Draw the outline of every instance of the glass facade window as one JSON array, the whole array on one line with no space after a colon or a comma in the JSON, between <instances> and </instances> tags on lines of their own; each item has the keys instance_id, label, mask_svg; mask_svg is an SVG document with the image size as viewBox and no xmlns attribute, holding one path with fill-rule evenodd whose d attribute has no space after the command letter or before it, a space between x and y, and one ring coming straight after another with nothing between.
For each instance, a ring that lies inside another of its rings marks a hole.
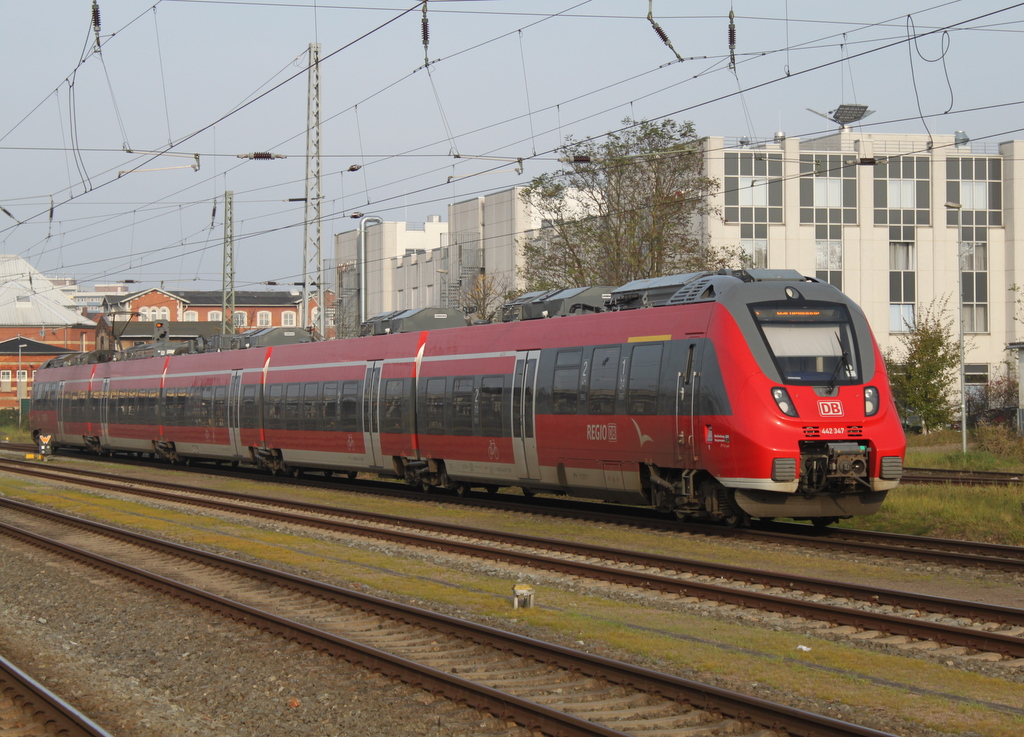
<instances>
[{"instance_id":1,"label":"glass facade window","mask_svg":"<svg viewBox=\"0 0 1024 737\"><path fill-rule=\"evenodd\" d=\"M890 295L890 332L907 332L914 328L914 306L916 302L916 272L914 243L910 242L890 242L889 249Z\"/></svg>"},{"instance_id":2,"label":"glass facade window","mask_svg":"<svg viewBox=\"0 0 1024 737\"><path fill-rule=\"evenodd\" d=\"M856 165L847 162L856 159L856 154L801 154L799 167L800 175L800 224L830 225L857 224L857 194Z\"/></svg>"},{"instance_id":3,"label":"glass facade window","mask_svg":"<svg viewBox=\"0 0 1024 737\"><path fill-rule=\"evenodd\" d=\"M987 241L986 227L1002 225L1002 161L999 157L949 157L946 162L946 202L961 203L961 210L950 208L947 212L947 225L953 226L962 225L964 229L963 241ZM958 221L962 215L962 224ZM976 228L982 232L975 233Z\"/></svg>"},{"instance_id":4,"label":"glass facade window","mask_svg":"<svg viewBox=\"0 0 1024 737\"><path fill-rule=\"evenodd\" d=\"M947 208L947 226L956 227L960 255L962 314L964 332L969 333L985 333L989 331L988 278L988 228L1002 226L1002 159L995 157L949 157L946 163L946 193L948 202L959 203L961 208Z\"/></svg>"},{"instance_id":5,"label":"glass facade window","mask_svg":"<svg viewBox=\"0 0 1024 737\"><path fill-rule=\"evenodd\" d=\"M817 239L816 244L816 278L823 280L841 290L842 286L843 252L842 240Z\"/></svg>"},{"instance_id":6,"label":"glass facade window","mask_svg":"<svg viewBox=\"0 0 1024 737\"><path fill-rule=\"evenodd\" d=\"M912 241L916 239L915 226L930 225L930 158L926 156L897 156L881 161L874 166L874 221L876 225L890 225L890 241Z\"/></svg>"},{"instance_id":7,"label":"glass facade window","mask_svg":"<svg viewBox=\"0 0 1024 737\"><path fill-rule=\"evenodd\" d=\"M783 223L783 164L781 152L751 151L736 152L730 151L724 154L725 175L724 179L725 221L731 223L754 224Z\"/></svg>"},{"instance_id":8,"label":"glass facade window","mask_svg":"<svg viewBox=\"0 0 1024 737\"><path fill-rule=\"evenodd\" d=\"M987 243L963 243L964 253L961 264L961 282L964 331L968 333L988 333L988 302Z\"/></svg>"},{"instance_id":9,"label":"glass facade window","mask_svg":"<svg viewBox=\"0 0 1024 737\"><path fill-rule=\"evenodd\" d=\"M760 268L764 269L768 268L768 243L766 239L741 239L740 244L744 256L747 261L747 266L751 268Z\"/></svg>"},{"instance_id":10,"label":"glass facade window","mask_svg":"<svg viewBox=\"0 0 1024 737\"><path fill-rule=\"evenodd\" d=\"M989 380L989 364L965 364L963 368L964 372L964 386L965 394L969 401L973 401L986 404L986 391Z\"/></svg>"}]
</instances>

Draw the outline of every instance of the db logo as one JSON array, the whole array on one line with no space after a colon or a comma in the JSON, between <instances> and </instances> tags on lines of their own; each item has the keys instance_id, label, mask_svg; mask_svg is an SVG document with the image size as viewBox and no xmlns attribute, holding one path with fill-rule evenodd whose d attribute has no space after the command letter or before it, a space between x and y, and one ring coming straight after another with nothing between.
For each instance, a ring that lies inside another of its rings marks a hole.
<instances>
[{"instance_id":1,"label":"db logo","mask_svg":"<svg viewBox=\"0 0 1024 737\"><path fill-rule=\"evenodd\" d=\"M822 417L829 417L844 416L843 407L841 402L837 400L820 400L818 403L819 412Z\"/></svg>"}]
</instances>

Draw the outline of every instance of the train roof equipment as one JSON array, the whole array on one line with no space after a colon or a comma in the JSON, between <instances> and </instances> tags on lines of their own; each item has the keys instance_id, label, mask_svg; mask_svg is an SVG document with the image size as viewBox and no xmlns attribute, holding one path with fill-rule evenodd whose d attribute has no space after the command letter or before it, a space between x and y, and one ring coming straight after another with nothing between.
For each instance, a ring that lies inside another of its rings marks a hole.
<instances>
[{"instance_id":1,"label":"train roof equipment","mask_svg":"<svg viewBox=\"0 0 1024 737\"><path fill-rule=\"evenodd\" d=\"M586 314L605 311L605 303L614 288L610 286L585 287L547 290L527 293L503 305L502 310L502 322L510 322L580 314Z\"/></svg>"},{"instance_id":2,"label":"train roof equipment","mask_svg":"<svg viewBox=\"0 0 1024 737\"><path fill-rule=\"evenodd\" d=\"M452 327L464 327L468 325L468 320L465 314L454 308L427 307L423 308L392 311L379 314L363 322L360 327L360 336L366 336L390 334L442 329Z\"/></svg>"},{"instance_id":3,"label":"train roof equipment","mask_svg":"<svg viewBox=\"0 0 1024 737\"><path fill-rule=\"evenodd\" d=\"M706 271L635 280L613 290L607 301L608 309L614 311L638 309L706 301L715 301L720 294L739 283L782 281L823 283L816 278L807 277L792 269L722 269L717 271Z\"/></svg>"}]
</instances>

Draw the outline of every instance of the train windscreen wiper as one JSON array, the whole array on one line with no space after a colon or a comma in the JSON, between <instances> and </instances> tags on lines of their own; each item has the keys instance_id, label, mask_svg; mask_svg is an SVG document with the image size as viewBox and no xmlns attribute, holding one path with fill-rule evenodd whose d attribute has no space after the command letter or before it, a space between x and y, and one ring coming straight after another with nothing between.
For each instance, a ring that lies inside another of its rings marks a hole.
<instances>
[{"instance_id":1,"label":"train windscreen wiper","mask_svg":"<svg viewBox=\"0 0 1024 737\"><path fill-rule=\"evenodd\" d=\"M835 390L840 372L843 368L851 369L849 361L849 353L842 344L837 331L835 334L837 344L840 348L841 352L840 359L837 363L826 389L826 394L831 395Z\"/></svg>"}]
</instances>

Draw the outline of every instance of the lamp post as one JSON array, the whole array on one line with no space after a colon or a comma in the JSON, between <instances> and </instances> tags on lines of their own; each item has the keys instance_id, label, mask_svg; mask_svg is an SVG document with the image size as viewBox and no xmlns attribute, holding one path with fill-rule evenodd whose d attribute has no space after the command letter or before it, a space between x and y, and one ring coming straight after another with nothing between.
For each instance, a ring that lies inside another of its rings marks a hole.
<instances>
[{"instance_id":1,"label":"lamp post","mask_svg":"<svg viewBox=\"0 0 1024 737\"><path fill-rule=\"evenodd\" d=\"M366 225L369 220L382 225L384 220L377 216L365 216L360 212L355 212L350 217L360 219L357 252L357 258L359 269L359 304L357 332L360 328L362 323L367 319L366 308L366 268L367 264L366 249Z\"/></svg>"},{"instance_id":2,"label":"lamp post","mask_svg":"<svg viewBox=\"0 0 1024 737\"><path fill-rule=\"evenodd\" d=\"M954 202L946 202L945 207L950 210L957 210L957 241L958 285L959 296L958 305L958 313L960 353L959 370L959 380L961 399L961 430L962 452L965 456L967 452L967 406L965 386L965 366L963 276L963 258L966 254L967 250L962 238L962 203Z\"/></svg>"}]
</instances>

